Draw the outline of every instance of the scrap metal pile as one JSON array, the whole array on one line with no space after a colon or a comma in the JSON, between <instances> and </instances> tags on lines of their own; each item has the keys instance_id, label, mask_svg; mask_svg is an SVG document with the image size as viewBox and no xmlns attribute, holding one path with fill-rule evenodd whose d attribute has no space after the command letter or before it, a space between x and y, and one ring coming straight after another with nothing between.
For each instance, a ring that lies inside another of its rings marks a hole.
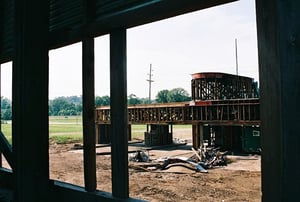
<instances>
[{"instance_id":1,"label":"scrap metal pile","mask_svg":"<svg viewBox=\"0 0 300 202\"><path fill-rule=\"evenodd\" d=\"M197 150L192 148L192 155L189 157L182 156L168 157L162 157L155 159L150 159L149 155L149 151L139 150L129 155L129 167L135 169L145 171L163 171L167 170L172 167L176 166L180 166L198 172L207 173L207 170L215 167L226 166L227 164L226 152L220 152L219 148L202 147Z\"/></svg>"}]
</instances>

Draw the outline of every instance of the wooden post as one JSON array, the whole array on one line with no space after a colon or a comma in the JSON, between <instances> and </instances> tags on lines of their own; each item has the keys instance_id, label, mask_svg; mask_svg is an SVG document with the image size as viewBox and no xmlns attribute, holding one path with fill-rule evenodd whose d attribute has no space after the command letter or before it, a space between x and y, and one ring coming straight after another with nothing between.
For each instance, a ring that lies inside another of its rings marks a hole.
<instances>
[{"instance_id":1,"label":"wooden post","mask_svg":"<svg viewBox=\"0 0 300 202\"><path fill-rule=\"evenodd\" d=\"M1 81L1 74L2 76L1 71L2 73L1 62L0 65L0 131L2 131L2 115L1 111L2 107L2 99L1 86L2 88ZM2 154L0 150L0 167L2 167Z\"/></svg>"},{"instance_id":2,"label":"wooden post","mask_svg":"<svg viewBox=\"0 0 300 202\"><path fill-rule=\"evenodd\" d=\"M83 62L82 66L83 96L83 138L84 160L84 173L85 187L86 191L95 191L97 186L96 169L96 151L95 147L96 143L95 130L95 121L94 117L95 109L94 83L94 38L87 38L83 40L82 45L83 54L82 62Z\"/></svg>"},{"instance_id":3,"label":"wooden post","mask_svg":"<svg viewBox=\"0 0 300 202\"><path fill-rule=\"evenodd\" d=\"M192 136L193 148L197 149L202 145L203 139L203 124L197 123L199 124L193 124L192 127Z\"/></svg>"},{"instance_id":4,"label":"wooden post","mask_svg":"<svg viewBox=\"0 0 300 202\"><path fill-rule=\"evenodd\" d=\"M15 12L14 48L13 67L12 118L12 130L13 152L15 163L15 167L13 170L15 182L14 201L22 202L33 201L48 201L49 185L49 156L48 152L49 146L48 127L48 78L49 74L48 61L48 46L49 16L49 1L31 0L19 0L14 2L15 6L14 14Z\"/></svg>"},{"instance_id":5,"label":"wooden post","mask_svg":"<svg viewBox=\"0 0 300 202\"><path fill-rule=\"evenodd\" d=\"M96 148L95 125L95 95L94 91L95 87L94 80L94 38L88 36L88 33L86 33L82 42L82 80L83 84L82 88L83 94L83 136L84 170L84 176L85 190L91 192L95 191L97 186L96 167ZM95 0L90 0L88 1L83 1L84 11L84 19L85 26L89 26L88 25L94 17L95 13Z\"/></svg>"},{"instance_id":6,"label":"wooden post","mask_svg":"<svg viewBox=\"0 0 300 202\"><path fill-rule=\"evenodd\" d=\"M129 188L128 165L128 132L127 127L128 127L127 104L127 79L126 56L126 29L119 29L121 30L116 30L110 33L110 66L111 108L111 126L112 144L111 148L112 154L112 192L113 196L121 198L129 198Z\"/></svg>"},{"instance_id":7,"label":"wooden post","mask_svg":"<svg viewBox=\"0 0 300 202\"><path fill-rule=\"evenodd\" d=\"M95 140L96 144L99 144L100 139L99 136L99 127L101 126L97 123L95 126L95 137L96 135Z\"/></svg>"},{"instance_id":8,"label":"wooden post","mask_svg":"<svg viewBox=\"0 0 300 202\"><path fill-rule=\"evenodd\" d=\"M299 197L300 161L299 149L300 147L300 138L299 134L300 128L300 118L299 114L300 110L300 81L299 77L300 73L300 11L300 1L296 0L263 0L265 1L257 0L256 3L258 40L260 87L261 97L260 101L261 113L262 163L262 201L271 201L275 202L284 201L293 201Z\"/></svg>"},{"instance_id":9,"label":"wooden post","mask_svg":"<svg viewBox=\"0 0 300 202\"><path fill-rule=\"evenodd\" d=\"M128 141L131 141L132 139L132 125L130 124L128 124Z\"/></svg>"}]
</instances>

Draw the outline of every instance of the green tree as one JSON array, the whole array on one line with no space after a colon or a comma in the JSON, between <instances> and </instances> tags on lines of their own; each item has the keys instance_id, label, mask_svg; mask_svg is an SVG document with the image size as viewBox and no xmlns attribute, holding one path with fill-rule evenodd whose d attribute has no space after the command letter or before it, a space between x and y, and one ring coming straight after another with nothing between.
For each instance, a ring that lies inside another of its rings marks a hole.
<instances>
[{"instance_id":1,"label":"green tree","mask_svg":"<svg viewBox=\"0 0 300 202\"><path fill-rule=\"evenodd\" d=\"M168 93L167 98L168 102L179 102L190 101L191 99L191 98L186 90L182 88L175 88L171 90Z\"/></svg>"},{"instance_id":2,"label":"green tree","mask_svg":"<svg viewBox=\"0 0 300 202\"><path fill-rule=\"evenodd\" d=\"M49 104L49 115L58 116L62 116L77 115L81 113L82 112L77 111L76 106L75 104L69 101L64 97L58 97L60 98L55 98L55 99L50 101Z\"/></svg>"},{"instance_id":3,"label":"green tree","mask_svg":"<svg viewBox=\"0 0 300 202\"><path fill-rule=\"evenodd\" d=\"M128 105L142 104L142 100L139 98L135 96L137 95L133 94L130 94L128 97Z\"/></svg>"},{"instance_id":4,"label":"green tree","mask_svg":"<svg viewBox=\"0 0 300 202\"><path fill-rule=\"evenodd\" d=\"M156 102L159 103L167 103L168 101L168 96L169 90L161 90L161 92L160 90L156 96Z\"/></svg>"},{"instance_id":5,"label":"green tree","mask_svg":"<svg viewBox=\"0 0 300 202\"><path fill-rule=\"evenodd\" d=\"M12 106L11 101L7 98L1 97L1 119L6 120L11 120L12 118Z\"/></svg>"},{"instance_id":6,"label":"green tree","mask_svg":"<svg viewBox=\"0 0 300 202\"><path fill-rule=\"evenodd\" d=\"M101 96L103 97L96 96L95 101L95 105L98 106L105 106L110 105L110 97L106 95L107 96Z\"/></svg>"}]
</instances>

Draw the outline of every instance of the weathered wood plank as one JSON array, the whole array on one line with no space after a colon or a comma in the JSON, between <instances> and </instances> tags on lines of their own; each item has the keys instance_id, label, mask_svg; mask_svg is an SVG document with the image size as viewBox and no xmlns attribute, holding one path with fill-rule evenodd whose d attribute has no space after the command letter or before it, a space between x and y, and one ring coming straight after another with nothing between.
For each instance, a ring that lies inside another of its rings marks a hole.
<instances>
[{"instance_id":1,"label":"weathered wood plank","mask_svg":"<svg viewBox=\"0 0 300 202\"><path fill-rule=\"evenodd\" d=\"M300 1L296 0L263 0L265 1L257 0L256 3L258 38L259 66L261 100L262 166L262 201L293 201L299 197L299 183L300 175L299 171L300 163L300 138L299 134L300 128L300 118L299 114L300 110L300 81L299 77L300 73L300 8Z\"/></svg>"},{"instance_id":2,"label":"weathered wood plank","mask_svg":"<svg viewBox=\"0 0 300 202\"><path fill-rule=\"evenodd\" d=\"M82 40L83 35L87 34L91 37L95 37L107 34L112 30L118 28L129 28L137 26L182 14L199 10L231 2L238 1L236 0L207 0L203 1L195 0L159 0L161 1L154 0L145 2L141 1L140 5L134 5L130 8L124 7L124 3L120 2L119 8L125 8L123 9L116 9L112 11L108 15L96 16L90 24L88 29L79 26L71 29L68 28L54 32L50 33L51 37L49 43L50 49L56 48L73 43L77 42Z\"/></svg>"},{"instance_id":3,"label":"weathered wood plank","mask_svg":"<svg viewBox=\"0 0 300 202\"><path fill-rule=\"evenodd\" d=\"M1 62L0 64L0 106L2 106L2 95L1 91L2 87L1 82L1 74L2 76L1 71L2 73ZM2 167L2 154L0 149L0 167ZM2 131L2 125L0 122L0 131ZM0 118L1 116L2 118L2 114L1 111L3 110L0 110ZM3 30L0 30L0 34L1 32ZM0 119L1 122L1 118Z\"/></svg>"},{"instance_id":4,"label":"weathered wood plank","mask_svg":"<svg viewBox=\"0 0 300 202\"><path fill-rule=\"evenodd\" d=\"M83 137L84 159L84 171L85 189L88 191L95 191L97 186L96 175L96 151L95 147L96 143L95 134L94 105L95 107L94 82L94 39L91 38L83 40L82 44L83 56L82 60L83 64L82 68L83 94Z\"/></svg>"},{"instance_id":5,"label":"weathered wood plank","mask_svg":"<svg viewBox=\"0 0 300 202\"><path fill-rule=\"evenodd\" d=\"M129 188L128 165L128 132L127 128L128 124L127 107L127 78L126 55L126 29L120 29L122 30L117 30L110 33L110 72L111 116L111 124L112 144L111 148L112 152L112 192L113 196L123 198L129 198Z\"/></svg>"},{"instance_id":6,"label":"weathered wood plank","mask_svg":"<svg viewBox=\"0 0 300 202\"><path fill-rule=\"evenodd\" d=\"M85 201L102 202L124 201L125 202L143 202L143 200L136 199L132 198L119 198L114 196L110 193L101 191L90 192L86 192L84 188L82 187L66 183L57 181L53 181L52 184L50 191L51 192L50 196L50 201L68 202L72 201L73 202L81 202Z\"/></svg>"},{"instance_id":7,"label":"weathered wood plank","mask_svg":"<svg viewBox=\"0 0 300 202\"><path fill-rule=\"evenodd\" d=\"M49 81L48 54L48 13L49 6L48 1L32 0L19 0L15 2L15 28L14 35L15 49L13 64L13 81L12 104L13 114L12 127L13 151L15 163L14 173L15 197L15 201L21 202L24 201L48 201L49 165L49 157L48 150L49 146L48 127L48 85Z\"/></svg>"}]
</instances>

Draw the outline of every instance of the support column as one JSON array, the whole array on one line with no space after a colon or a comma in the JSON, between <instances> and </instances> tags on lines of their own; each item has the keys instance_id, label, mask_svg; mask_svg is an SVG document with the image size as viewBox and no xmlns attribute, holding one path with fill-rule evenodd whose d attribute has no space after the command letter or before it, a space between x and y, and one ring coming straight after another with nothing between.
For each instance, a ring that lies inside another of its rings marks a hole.
<instances>
[{"instance_id":1,"label":"support column","mask_svg":"<svg viewBox=\"0 0 300 202\"><path fill-rule=\"evenodd\" d=\"M112 144L111 148L112 154L112 192L113 196L121 198L129 198L129 188L128 165L128 131L127 129L128 125L127 102L127 78L126 55L126 29L119 29L121 30L116 30L110 33L110 72L111 104L111 124Z\"/></svg>"},{"instance_id":2,"label":"support column","mask_svg":"<svg viewBox=\"0 0 300 202\"><path fill-rule=\"evenodd\" d=\"M263 0L265 1L257 0L256 4L257 20L258 40L260 86L261 97L260 101L261 111L262 168L262 201L271 201L275 202L284 201L293 201L299 197L299 183L300 175L299 171L300 163L300 138L299 134L300 128L300 118L299 114L300 110L300 81L299 77L300 73L300 8L300 1L296 0Z\"/></svg>"},{"instance_id":3,"label":"support column","mask_svg":"<svg viewBox=\"0 0 300 202\"><path fill-rule=\"evenodd\" d=\"M192 127L192 136L193 148L198 149L203 143L203 124L193 124Z\"/></svg>"},{"instance_id":4,"label":"support column","mask_svg":"<svg viewBox=\"0 0 300 202\"><path fill-rule=\"evenodd\" d=\"M132 139L132 125L130 124L128 124L128 141L131 141Z\"/></svg>"},{"instance_id":5,"label":"support column","mask_svg":"<svg viewBox=\"0 0 300 202\"><path fill-rule=\"evenodd\" d=\"M49 185L49 156L48 151L49 147L48 104L48 78L49 74L48 61L48 33L49 27L48 23L49 19L49 1L31 0L15 0L15 28L13 69L12 116L13 114L12 127L13 153L15 162L15 168L13 169L15 190L14 195L14 201L22 202L35 201L48 201Z\"/></svg>"},{"instance_id":6,"label":"support column","mask_svg":"<svg viewBox=\"0 0 300 202\"><path fill-rule=\"evenodd\" d=\"M1 81L1 77L2 73L1 75L2 70L1 65L0 63L0 131L2 131L2 112L1 111L2 99L1 86L2 88ZM0 167L2 167L2 154L0 150Z\"/></svg>"},{"instance_id":7,"label":"support column","mask_svg":"<svg viewBox=\"0 0 300 202\"><path fill-rule=\"evenodd\" d=\"M99 137L99 142L97 143L102 144L106 144L111 143L111 124L99 124L98 127L98 132L97 136Z\"/></svg>"},{"instance_id":8,"label":"support column","mask_svg":"<svg viewBox=\"0 0 300 202\"><path fill-rule=\"evenodd\" d=\"M95 121L94 117L95 109L94 81L94 38L87 38L82 41L82 49L83 55L82 62L83 62L82 66L83 96L83 138L84 160L84 175L85 187L86 191L95 191L97 186L96 169L96 151L95 144L96 146L95 129Z\"/></svg>"},{"instance_id":9,"label":"support column","mask_svg":"<svg viewBox=\"0 0 300 202\"><path fill-rule=\"evenodd\" d=\"M94 38L89 37L86 32L84 38L82 42L82 76L83 110L83 140L84 172L84 176L85 190L91 192L95 191L97 186L96 167L96 149L95 126L95 88L94 61ZM84 14L84 18L83 20L86 27L91 22L95 15L95 9L96 5L94 0L90 0L88 1L83 1Z\"/></svg>"}]
</instances>

